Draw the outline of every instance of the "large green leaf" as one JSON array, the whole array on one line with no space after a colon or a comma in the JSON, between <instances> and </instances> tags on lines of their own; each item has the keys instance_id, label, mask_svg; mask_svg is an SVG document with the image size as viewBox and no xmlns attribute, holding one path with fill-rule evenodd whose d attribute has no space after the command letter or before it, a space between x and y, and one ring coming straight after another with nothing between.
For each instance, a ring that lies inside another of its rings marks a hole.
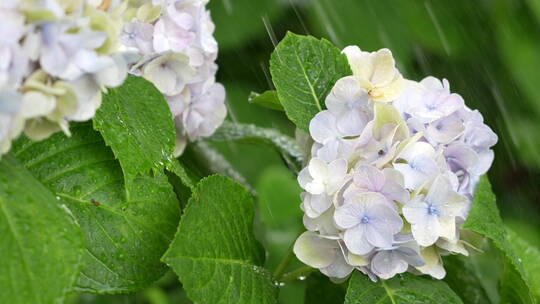
<instances>
[{"instance_id":1,"label":"large green leaf","mask_svg":"<svg viewBox=\"0 0 540 304\"><path fill-rule=\"evenodd\" d=\"M94 126L103 136L107 145L111 147L115 155L119 160L124 172L132 174L143 173L153 168L162 167L170 158L174 150L175 142L175 130L171 112L162 94L148 81L139 77L129 76L122 86L110 90L104 95L103 103L94 117Z\"/></svg>"},{"instance_id":2,"label":"large green leaf","mask_svg":"<svg viewBox=\"0 0 540 304\"><path fill-rule=\"evenodd\" d=\"M74 222L72 217L64 206L13 157L6 155L0 162L0 251L2 255L0 259L0 303L20 304L35 303L62 303L66 293L75 282L80 270L83 251L82 237L79 228Z\"/></svg>"},{"instance_id":3,"label":"large green leaf","mask_svg":"<svg viewBox=\"0 0 540 304\"><path fill-rule=\"evenodd\" d=\"M147 285L159 278L166 270L166 266L160 262L160 258L173 238L180 215L178 201L165 175L157 170L153 173L148 172L126 180L121 169L110 148L106 146L98 132L94 131L89 123L72 126L73 135L69 138L61 134L56 134L41 142L33 142L23 139L18 142L14 149L15 155L33 175L45 185L71 210L81 227L85 243L84 265L76 287L79 290L98 293L127 292Z\"/></svg>"},{"instance_id":4,"label":"large green leaf","mask_svg":"<svg viewBox=\"0 0 540 304\"><path fill-rule=\"evenodd\" d=\"M476 272L473 264L472 257L467 257L455 255L452 255L444 258L444 266L447 272L447 274L444 280L467 304L489 304L491 302L486 291L482 285L481 277Z\"/></svg>"},{"instance_id":5,"label":"large green leaf","mask_svg":"<svg viewBox=\"0 0 540 304\"><path fill-rule=\"evenodd\" d=\"M365 275L356 270L350 280L344 304L371 304L375 303L398 304L427 303L443 303L447 304L458 303L462 303L461 299L451 290L445 282L432 279L422 276L417 276L407 273L393 278L389 280L374 283Z\"/></svg>"},{"instance_id":6,"label":"large green leaf","mask_svg":"<svg viewBox=\"0 0 540 304\"><path fill-rule=\"evenodd\" d=\"M506 258L504 272L501 281L502 287L511 285L511 288L501 288L501 300L508 299L515 301L519 299L520 303L533 303L534 299L531 297L529 289L530 284L528 281L521 263L507 239L506 231L497 208L495 195L492 193L491 186L487 177L483 176L478 184L476 189L472 206L468 216L461 229L469 230L479 234L491 240L496 247L501 250Z\"/></svg>"},{"instance_id":7,"label":"large green leaf","mask_svg":"<svg viewBox=\"0 0 540 304\"><path fill-rule=\"evenodd\" d=\"M260 246L255 239L252 232L254 213L253 201L248 193L242 186L228 178L223 176L214 175L200 181L196 187L182 218L175 238L163 259L178 275L190 298L197 303L276 303L277 293L277 287L273 284L270 273L262 267L264 257Z\"/></svg>"},{"instance_id":8,"label":"large green leaf","mask_svg":"<svg viewBox=\"0 0 540 304\"><path fill-rule=\"evenodd\" d=\"M538 245L534 245L522 238L515 232L507 228L508 240L510 244L516 253L520 262L523 266L525 274L529 280L531 291L537 302L540 302L540 251Z\"/></svg>"},{"instance_id":9,"label":"large green leaf","mask_svg":"<svg viewBox=\"0 0 540 304\"><path fill-rule=\"evenodd\" d=\"M352 73L345 55L341 54L340 50L325 39L319 40L313 37L298 35L288 32L284 39L278 44L271 56L270 67L273 82L276 88L279 99L283 106L288 117L301 129L308 131L310 121L316 113L324 109L325 105L324 101L327 95L337 80Z\"/></svg>"}]
</instances>

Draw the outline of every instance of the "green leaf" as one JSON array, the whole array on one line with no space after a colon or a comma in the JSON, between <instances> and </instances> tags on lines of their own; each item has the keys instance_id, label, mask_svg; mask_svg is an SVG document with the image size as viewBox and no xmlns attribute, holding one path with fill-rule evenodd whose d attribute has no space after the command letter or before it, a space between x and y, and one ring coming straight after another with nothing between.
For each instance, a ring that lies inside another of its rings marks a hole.
<instances>
[{"instance_id":1,"label":"green leaf","mask_svg":"<svg viewBox=\"0 0 540 304\"><path fill-rule=\"evenodd\" d=\"M239 141L243 142L269 144L274 147L280 152L287 164L297 172L301 169L303 158L303 153L293 138L282 134L278 131L274 129L258 127L250 124L236 123L225 121L208 140L215 141Z\"/></svg>"},{"instance_id":2,"label":"green leaf","mask_svg":"<svg viewBox=\"0 0 540 304\"><path fill-rule=\"evenodd\" d=\"M252 232L254 213L254 203L247 191L240 185L228 178L223 176L214 175L201 180L194 190L192 197L183 215L174 240L163 259L178 275L190 298L197 303L276 303L277 290L268 271L261 267L264 257L260 246L255 239Z\"/></svg>"},{"instance_id":3,"label":"green leaf","mask_svg":"<svg viewBox=\"0 0 540 304\"><path fill-rule=\"evenodd\" d=\"M467 257L455 255L451 255L444 258L444 266L447 272L447 274L444 280L466 303L475 304L487 304L491 303L486 291L482 285L482 281L479 275L475 272L475 268L473 264L472 257Z\"/></svg>"},{"instance_id":4,"label":"green leaf","mask_svg":"<svg viewBox=\"0 0 540 304\"><path fill-rule=\"evenodd\" d=\"M38 181L16 160L11 155L5 155L0 163L0 251L3 255L0 259L0 303L20 304L33 303L63 303L66 293L75 282L80 270L83 251L82 237L79 228L75 223L65 206L57 201L52 193Z\"/></svg>"},{"instance_id":5,"label":"green leaf","mask_svg":"<svg viewBox=\"0 0 540 304\"><path fill-rule=\"evenodd\" d=\"M417 276L407 273L395 277L389 280L385 280L375 283L370 280L367 276L356 270L350 280L345 299L345 304L362 304L383 303L392 304L427 303L443 303L447 304L458 303L463 303L459 297L451 290L445 282L436 280L421 276Z\"/></svg>"},{"instance_id":6,"label":"green leaf","mask_svg":"<svg viewBox=\"0 0 540 304\"><path fill-rule=\"evenodd\" d=\"M169 162L166 165L167 170L174 173L177 177L179 177L181 181L183 184L191 189L193 189L200 178L193 172L186 167L177 159L174 159Z\"/></svg>"},{"instance_id":7,"label":"green leaf","mask_svg":"<svg viewBox=\"0 0 540 304\"><path fill-rule=\"evenodd\" d=\"M310 121L316 113L322 111L325 107L324 101L327 95L337 80L352 73L345 55L331 43L324 39L319 40L311 36L302 36L288 32L284 39L278 44L271 56L270 67L273 82L276 88L278 96L288 117L302 130L308 131Z\"/></svg>"},{"instance_id":8,"label":"green leaf","mask_svg":"<svg viewBox=\"0 0 540 304\"><path fill-rule=\"evenodd\" d=\"M139 77L129 76L122 86L110 90L104 95L103 103L96 113L94 120L94 128L101 133L107 145L111 147L115 155L119 160L124 172L130 174L144 173L153 168L161 168L170 159L175 147L175 130L171 112L162 94L148 81Z\"/></svg>"},{"instance_id":9,"label":"green leaf","mask_svg":"<svg viewBox=\"0 0 540 304\"><path fill-rule=\"evenodd\" d=\"M167 268L159 259L166 250L174 235L180 216L179 204L165 174L158 170L138 175L132 178L126 179L110 148L106 146L98 132L93 130L91 124L86 123L71 126L73 134L70 138L58 133L46 140L36 143L22 138L13 149L16 156L32 174L52 191L71 211L81 227L85 243L84 264L76 288L83 291L98 293L128 292L148 285L163 275Z\"/></svg>"},{"instance_id":10,"label":"green leaf","mask_svg":"<svg viewBox=\"0 0 540 304\"><path fill-rule=\"evenodd\" d=\"M284 111L284 109L282 105L279 100L277 93L275 90L269 90L261 94L252 91L248 99L249 102L255 104L271 109L280 111Z\"/></svg>"},{"instance_id":11,"label":"green leaf","mask_svg":"<svg viewBox=\"0 0 540 304\"><path fill-rule=\"evenodd\" d=\"M521 303L533 303L533 299L530 294L529 284L522 265L507 239L507 235L501 218L497 208L495 195L492 192L488 178L484 175L480 180L476 189L472 206L468 216L461 229L469 230L479 234L491 240L496 247L503 253L506 258L506 263L503 275L501 279L501 284L511 284L513 288L502 288L505 293L500 295L502 299L506 298L519 299Z\"/></svg>"},{"instance_id":12,"label":"green leaf","mask_svg":"<svg viewBox=\"0 0 540 304\"><path fill-rule=\"evenodd\" d=\"M522 264L526 275L530 283L532 294L538 303L540 300L540 252L539 248L520 237L517 233L507 227L508 240Z\"/></svg>"}]
</instances>

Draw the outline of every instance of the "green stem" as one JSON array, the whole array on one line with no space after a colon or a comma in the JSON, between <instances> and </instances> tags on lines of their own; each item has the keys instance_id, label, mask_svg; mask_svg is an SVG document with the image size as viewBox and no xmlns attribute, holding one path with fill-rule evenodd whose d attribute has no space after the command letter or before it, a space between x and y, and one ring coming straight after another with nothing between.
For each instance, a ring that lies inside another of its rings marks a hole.
<instances>
[{"instance_id":1,"label":"green stem","mask_svg":"<svg viewBox=\"0 0 540 304\"><path fill-rule=\"evenodd\" d=\"M283 258L280 263L275 270L273 274L273 278L274 277L276 281L279 281L292 260L294 256L293 248L294 244L294 241L289 247L286 254Z\"/></svg>"},{"instance_id":2,"label":"green stem","mask_svg":"<svg viewBox=\"0 0 540 304\"><path fill-rule=\"evenodd\" d=\"M296 269L290 272L284 274L281 278L282 279L277 281L282 282L286 282L298 279L302 277L306 277L307 276L312 272L316 270L317 269L307 266L303 266L301 267Z\"/></svg>"}]
</instances>

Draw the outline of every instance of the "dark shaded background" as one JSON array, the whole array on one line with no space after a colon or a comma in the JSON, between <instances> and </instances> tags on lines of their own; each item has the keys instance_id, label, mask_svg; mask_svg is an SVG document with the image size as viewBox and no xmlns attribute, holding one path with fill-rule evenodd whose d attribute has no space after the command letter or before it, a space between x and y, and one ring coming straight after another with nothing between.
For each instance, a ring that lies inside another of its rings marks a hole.
<instances>
[{"instance_id":1,"label":"dark shaded background","mask_svg":"<svg viewBox=\"0 0 540 304\"><path fill-rule=\"evenodd\" d=\"M293 135L295 129L283 113L265 109L247 102L250 91L262 92L272 87L268 69L268 60L275 44L283 37L286 31L326 38L341 48L351 44L359 45L361 49L371 51L385 47L392 50L402 73L408 79L419 80L428 75L449 79L452 91L461 94L469 107L480 110L489 126L499 135L499 141L495 148L495 161L489 175L505 223L533 244L540 244L540 85L540 0L455 0L451 1L377 0L211 0L209 5L216 27L215 34L220 47L218 80L227 88L229 120L276 128L289 135ZM238 143L219 143L214 145L246 179L258 193L259 212L256 226L260 239L268 251L267 266L273 270L301 228L301 213L299 209L299 190L294 177L287 170L278 153L270 147ZM189 303L174 274L169 273L162 280L146 290L133 295L111 296L73 295L72 303ZM281 303L302 303L307 281L294 282L282 288L280 298Z\"/></svg>"}]
</instances>

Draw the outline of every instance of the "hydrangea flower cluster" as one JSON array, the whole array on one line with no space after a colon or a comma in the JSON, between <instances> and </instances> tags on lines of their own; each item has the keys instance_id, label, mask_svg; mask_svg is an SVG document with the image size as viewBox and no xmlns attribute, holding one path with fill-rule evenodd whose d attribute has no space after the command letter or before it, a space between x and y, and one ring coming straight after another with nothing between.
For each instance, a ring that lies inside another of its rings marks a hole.
<instances>
[{"instance_id":1,"label":"hydrangea flower cluster","mask_svg":"<svg viewBox=\"0 0 540 304\"><path fill-rule=\"evenodd\" d=\"M309 130L313 143L309 164L299 173L298 181L303 190L301 207L304 212L304 224L307 229L296 241L294 251L300 260L334 279L344 279L355 269L367 274L372 280L387 279L407 271L417 274L427 274L439 280L446 275L440 256L450 254L469 255L460 236L460 226L467 216L479 177L490 168L494 155L490 148L497 142L497 136L483 121L482 115L478 111L469 109L460 95L450 92L448 81L428 77L419 82L403 79L389 50L385 49L370 53L362 51L357 46L349 46L343 50L354 74L338 80L325 100L328 109L320 112L311 120Z\"/></svg>"},{"instance_id":2,"label":"hydrangea flower cluster","mask_svg":"<svg viewBox=\"0 0 540 304\"><path fill-rule=\"evenodd\" d=\"M92 118L101 103L101 90L122 84L128 72L141 76L149 80L165 95L175 120L177 131L176 156L182 153L187 139L193 140L211 135L222 122L226 115L224 86L215 82L217 45L213 35L214 28L209 12L204 8L209 0L154 0L150 1L104 0L4 0L0 5L0 15L2 19L0 51L0 155L9 150L12 140L23 132L32 139L41 140L60 130L69 135L69 121L83 121Z\"/></svg>"},{"instance_id":3,"label":"hydrangea flower cluster","mask_svg":"<svg viewBox=\"0 0 540 304\"><path fill-rule=\"evenodd\" d=\"M128 58L117 50L116 39L122 23L118 16L122 8L107 10L109 1L93 5L90 1L64 0L7 0L0 3L0 17L2 21L0 32L2 39L0 46L0 155L9 150L12 140L23 132L32 139L41 140L60 130L69 135L69 121L83 121L91 118L101 103L101 88L119 86L127 76Z\"/></svg>"},{"instance_id":4,"label":"hydrangea flower cluster","mask_svg":"<svg viewBox=\"0 0 540 304\"><path fill-rule=\"evenodd\" d=\"M218 50L217 43L213 36L214 26L210 17L210 13L204 8L209 0L153 0L152 3L146 3L131 13L132 17L123 27L120 37L120 42L128 49L134 51L141 56L140 61L132 67L131 72L140 75L153 83L166 97L175 121L177 132L175 156L181 155L188 139L192 141L202 137L210 136L223 121L226 115L225 96L225 91L223 86L215 81L215 75L217 71L216 59Z\"/></svg>"}]
</instances>

